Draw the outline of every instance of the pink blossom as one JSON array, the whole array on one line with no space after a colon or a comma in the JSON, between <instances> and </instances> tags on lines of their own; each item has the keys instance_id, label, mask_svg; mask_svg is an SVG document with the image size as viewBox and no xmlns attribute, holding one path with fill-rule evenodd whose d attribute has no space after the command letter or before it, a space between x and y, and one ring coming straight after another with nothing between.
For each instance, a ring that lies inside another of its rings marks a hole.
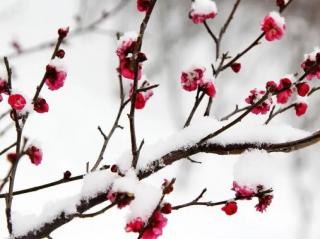
<instances>
[{"instance_id":1,"label":"pink blossom","mask_svg":"<svg viewBox=\"0 0 320 239\"><path fill-rule=\"evenodd\" d=\"M270 106L273 104L271 96L262 103L254 107L251 111L252 113L257 114L265 114L270 110ZM246 103L253 105L255 104L264 96L266 92L262 90L254 89L250 91L251 95L250 95L245 99Z\"/></svg>"},{"instance_id":2,"label":"pink blossom","mask_svg":"<svg viewBox=\"0 0 320 239\"><path fill-rule=\"evenodd\" d=\"M137 7L138 11L142 12L146 12L149 8L150 6L151 0L137 0Z\"/></svg>"},{"instance_id":3,"label":"pink blossom","mask_svg":"<svg viewBox=\"0 0 320 239\"><path fill-rule=\"evenodd\" d=\"M56 66L48 64L46 68L45 81L46 84L50 90L57 90L61 88L64 84L67 74L64 70L60 69L59 70Z\"/></svg>"},{"instance_id":4,"label":"pink blossom","mask_svg":"<svg viewBox=\"0 0 320 239\"><path fill-rule=\"evenodd\" d=\"M143 109L145 106L147 101L153 96L153 92L151 88L150 90L139 92L136 94L135 107L137 109ZM146 81L144 81L140 88L144 88L150 86L150 84ZM129 93L130 97L131 97L133 90L133 84L131 84L131 87Z\"/></svg>"},{"instance_id":5,"label":"pink blossom","mask_svg":"<svg viewBox=\"0 0 320 239\"><path fill-rule=\"evenodd\" d=\"M46 101L46 100L42 98L38 98L34 104L34 110L39 113L45 113L49 111L49 106Z\"/></svg>"},{"instance_id":6,"label":"pink blossom","mask_svg":"<svg viewBox=\"0 0 320 239\"><path fill-rule=\"evenodd\" d=\"M278 91L282 91L281 92L277 94L277 103L283 104L287 103L289 99L292 94L292 89L290 88L292 84L291 80L288 78L285 78L281 79L279 84L278 87Z\"/></svg>"},{"instance_id":7,"label":"pink blossom","mask_svg":"<svg viewBox=\"0 0 320 239\"><path fill-rule=\"evenodd\" d=\"M157 210L152 216L151 220L150 218L150 223L147 227L145 231L142 236L142 239L156 239L160 236L162 235L162 231L165 226L166 226L167 222L167 218L165 218L161 212Z\"/></svg>"},{"instance_id":8,"label":"pink blossom","mask_svg":"<svg viewBox=\"0 0 320 239\"><path fill-rule=\"evenodd\" d=\"M203 77L205 70L205 68L199 67L193 67L186 71L183 71L181 75L181 84L184 90L189 91L193 91L197 89L200 84L201 86L202 80L203 82Z\"/></svg>"},{"instance_id":9,"label":"pink blossom","mask_svg":"<svg viewBox=\"0 0 320 239\"><path fill-rule=\"evenodd\" d=\"M9 94L9 88L8 84L6 80L0 78L0 94L4 93L5 94Z\"/></svg>"},{"instance_id":10,"label":"pink blossom","mask_svg":"<svg viewBox=\"0 0 320 239\"><path fill-rule=\"evenodd\" d=\"M205 20L214 18L217 14L217 7L215 2L211 0L195 0L192 4L190 14L189 12L189 16L195 24L200 24L204 22Z\"/></svg>"},{"instance_id":11,"label":"pink blossom","mask_svg":"<svg viewBox=\"0 0 320 239\"><path fill-rule=\"evenodd\" d=\"M279 13L275 12L271 12L265 17L261 23L261 28L265 35L266 40L269 41L279 40L283 37L286 26L285 25L285 21L283 17L281 17Z\"/></svg>"},{"instance_id":12,"label":"pink blossom","mask_svg":"<svg viewBox=\"0 0 320 239\"><path fill-rule=\"evenodd\" d=\"M118 72L124 77L128 79L130 79L134 80L135 76L135 73L133 67L133 63L131 63L131 59L129 58L125 58L121 60L120 61L120 67L118 68ZM139 62L138 66L137 79L140 80L142 75L142 66Z\"/></svg>"},{"instance_id":13,"label":"pink blossom","mask_svg":"<svg viewBox=\"0 0 320 239\"><path fill-rule=\"evenodd\" d=\"M308 83L304 82L302 83L300 83L296 85L296 87L298 95L303 97L307 95L310 89L310 87Z\"/></svg>"},{"instance_id":14,"label":"pink blossom","mask_svg":"<svg viewBox=\"0 0 320 239\"><path fill-rule=\"evenodd\" d=\"M273 195L267 194L269 195L264 195L258 198L259 200L258 204L255 206L256 210L262 213L265 211L266 211L267 207L271 204L273 197Z\"/></svg>"},{"instance_id":15,"label":"pink blossom","mask_svg":"<svg viewBox=\"0 0 320 239\"><path fill-rule=\"evenodd\" d=\"M32 163L32 164L39 165L41 163L42 159L42 151L41 149L37 147L32 145L32 146L29 147L26 152L30 159Z\"/></svg>"},{"instance_id":16,"label":"pink blossom","mask_svg":"<svg viewBox=\"0 0 320 239\"><path fill-rule=\"evenodd\" d=\"M138 217L134 219L133 220L126 224L125 231L128 232L133 232L138 233L142 230L145 223L144 222L140 217Z\"/></svg>"},{"instance_id":17,"label":"pink blossom","mask_svg":"<svg viewBox=\"0 0 320 239\"><path fill-rule=\"evenodd\" d=\"M233 201L231 202L229 202L224 205L225 206L220 209L225 212L228 216L230 216L236 213L238 208L237 205L237 203Z\"/></svg>"},{"instance_id":18,"label":"pink blossom","mask_svg":"<svg viewBox=\"0 0 320 239\"><path fill-rule=\"evenodd\" d=\"M8 101L8 102L13 109L17 110L21 110L25 107L26 103L26 99L20 94L13 94L9 96Z\"/></svg>"},{"instance_id":19,"label":"pink blossom","mask_svg":"<svg viewBox=\"0 0 320 239\"><path fill-rule=\"evenodd\" d=\"M117 48L116 53L120 59L123 59L127 57L129 53L133 53L137 38L137 33L133 32L127 32L119 39Z\"/></svg>"},{"instance_id":20,"label":"pink blossom","mask_svg":"<svg viewBox=\"0 0 320 239\"><path fill-rule=\"evenodd\" d=\"M296 103L295 106L296 115L299 116L301 116L305 114L307 110L308 106L306 103L302 102L300 103Z\"/></svg>"},{"instance_id":21,"label":"pink blossom","mask_svg":"<svg viewBox=\"0 0 320 239\"><path fill-rule=\"evenodd\" d=\"M302 69L306 72L308 72L307 79L310 80L314 79L315 78L320 79L320 49L318 48L314 48L316 49L312 52L305 55L305 59L303 63L301 65Z\"/></svg>"},{"instance_id":22,"label":"pink blossom","mask_svg":"<svg viewBox=\"0 0 320 239\"><path fill-rule=\"evenodd\" d=\"M245 186L240 186L235 180L233 183L233 186L231 190L232 190L236 192L236 196L239 197L248 198L246 199L251 199L251 197L255 195L255 190L249 187Z\"/></svg>"},{"instance_id":23,"label":"pink blossom","mask_svg":"<svg viewBox=\"0 0 320 239\"><path fill-rule=\"evenodd\" d=\"M214 97L216 93L216 90L214 85L212 81L207 81L201 84L202 91L203 90L205 93L206 94L210 97Z\"/></svg>"}]
</instances>

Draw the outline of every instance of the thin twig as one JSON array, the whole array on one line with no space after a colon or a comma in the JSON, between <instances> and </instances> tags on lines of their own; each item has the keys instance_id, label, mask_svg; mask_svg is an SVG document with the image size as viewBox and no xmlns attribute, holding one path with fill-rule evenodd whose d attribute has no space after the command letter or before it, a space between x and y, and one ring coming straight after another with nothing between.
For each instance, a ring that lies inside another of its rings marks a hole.
<instances>
[{"instance_id":1,"label":"thin twig","mask_svg":"<svg viewBox=\"0 0 320 239\"><path fill-rule=\"evenodd\" d=\"M265 123L267 126L268 122L269 124L271 120L278 115L294 107L295 107L295 105L297 104L293 103L287 106L288 107L281 108L275 112L273 111L271 111L268 118Z\"/></svg>"},{"instance_id":2,"label":"thin twig","mask_svg":"<svg viewBox=\"0 0 320 239\"><path fill-rule=\"evenodd\" d=\"M200 198L197 198L188 203L183 204L175 206L172 207L172 210L177 210L188 207L193 206L203 206L212 207L216 206L223 205L231 201L235 201L247 199L243 197L235 197L230 199L217 202L208 201L204 202L199 202L199 200L202 196L200 194ZM261 197L264 195L272 193L274 191L271 189L269 189L264 191L256 193L251 197Z\"/></svg>"},{"instance_id":3,"label":"thin twig","mask_svg":"<svg viewBox=\"0 0 320 239\"><path fill-rule=\"evenodd\" d=\"M136 139L135 120L135 107L138 85L138 75L139 65L138 54L141 50L142 45L145 31L147 27L151 15L157 0L152 0L150 3L149 7L143 20L140 26L139 36L135 45L132 57L133 63L134 75L133 90L131 98L131 103L130 112L128 116L129 119L130 129L131 148L132 154L132 164L133 168L135 168L137 164L138 160L138 155Z\"/></svg>"},{"instance_id":4,"label":"thin twig","mask_svg":"<svg viewBox=\"0 0 320 239\"><path fill-rule=\"evenodd\" d=\"M238 104L237 106L236 104L235 110L227 115L221 118L220 121L224 121L229 119L231 117L240 112L247 110L250 106L242 107L244 108L239 108Z\"/></svg>"}]
</instances>

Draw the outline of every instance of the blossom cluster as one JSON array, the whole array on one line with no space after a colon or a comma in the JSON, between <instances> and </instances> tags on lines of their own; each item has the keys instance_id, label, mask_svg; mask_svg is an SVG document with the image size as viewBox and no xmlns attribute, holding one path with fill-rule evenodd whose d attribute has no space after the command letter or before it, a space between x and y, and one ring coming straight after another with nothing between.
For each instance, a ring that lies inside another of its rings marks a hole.
<instances>
[{"instance_id":1,"label":"blossom cluster","mask_svg":"<svg viewBox=\"0 0 320 239\"><path fill-rule=\"evenodd\" d=\"M204 74L206 69L203 67L190 67L190 68L182 72L181 75L180 79L181 83L183 89L187 91L194 91L198 89L198 90L202 91L210 97L214 97L216 93L216 90L212 80L208 80L204 78Z\"/></svg>"},{"instance_id":2,"label":"blossom cluster","mask_svg":"<svg viewBox=\"0 0 320 239\"><path fill-rule=\"evenodd\" d=\"M271 203L274 196L270 193L264 193L265 188L261 185L259 185L255 187L251 187L244 185L240 185L236 182L233 182L233 186L232 189L235 193L236 199L239 200L250 200L254 197L258 197L258 202L255 206L256 210L261 213L265 211ZM236 213L238 208L237 203L237 202L233 200L229 200L221 209L223 211L228 215L230 216Z\"/></svg>"}]
</instances>

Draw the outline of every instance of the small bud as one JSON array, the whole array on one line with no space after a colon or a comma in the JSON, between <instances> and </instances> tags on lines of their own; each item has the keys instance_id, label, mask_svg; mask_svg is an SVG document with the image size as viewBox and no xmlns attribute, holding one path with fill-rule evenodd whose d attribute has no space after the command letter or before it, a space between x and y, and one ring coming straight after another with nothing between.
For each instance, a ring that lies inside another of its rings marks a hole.
<instances>
[{"instance_id":1,"label":"small bud","mask_svg":"<svg viewBox=\"0 0 320 239\"><path fill-rule=\"evenodd\" d=\"M65 54L65 51L63 49L59 49L56 53L56 56L60 58L64 58Z\"/></svg>"},{"instance_id":2,"label":"small bud","mask_svg":"<svg viewBox=\"0 0 320 239\"><path fill-rule=\"evenodd\" d=\"M221 210L225 212L228 216L230 216L236 213L238 208L237 205L237 203L233 201L234 202L230 202L226 203L224 207L223 206Z\"/></svg>"},{"instance_id":3,"label":"small bud","mask_svg":"<svg viewBox=\"0 0 320 239\"><path fill-rule=\"evenodd\" d=\"M164 203L161 209L161 212L165 214L170 214L172 211L172 205L169 203Z\"/></svg>"},{"instance_id":4,"label":"small bud","mask_svg":"<svg viewBox=\"0 0 320 239\"><path fill-rule=\"evenodd\" d=\"M11 162L12 163L14 163L16 159L16 153L11 153L7 154L7 160Z\"/></svg>"},{"instance_id":5,"label":"small bud","mask_svg":"<svg viewBox=\"0 0 320 239\"><path fill-rule=\"evenodd\" d=\"M38 98L34 104L34 110L39 113L45 113L49 111L49 106L46 101L46 100L42 98Z\"/></svg>"},{"instance_id":6,"label":"small bud","mask_svg":"<svg viewBox=\"0 0 320 239\"><path fill-rule=\"evenodd\" d=\"M67 28L59 28L58 31L59 38L63 39L64 38L68 35L69 29L69 27L65 27Z\"/></svg>"},{"instance_id":7,"label":"small bud","mask_svg":"<svg viewBox=\"0 0 320 239\"><path fill-rule=\"evenodd\" d=\"M241 63L233 63L231 66L232 70L236 73L238 73L241 69Z\"/></svg>"},{"instance_id":8,"label":"small bud","mask_svg":"<svg viewBox=\"0 0 320 239\"><path fill-rule=\"evenodd\" d=\"M111 172L115 173L118 172L118 166L114 164L114 165L111 166Z\"/></svg>"},{"instance_id":9,"label":"small bud","mask_svg":"<svg viewBox=\"0 0 320 239\"><path fill-rule=\"evenodd\" d=\"M67 170L68 171L65 171L63 175L63 179L66 180L70 179L71 175L71 172Z\"/></svg>"}]
</instances>

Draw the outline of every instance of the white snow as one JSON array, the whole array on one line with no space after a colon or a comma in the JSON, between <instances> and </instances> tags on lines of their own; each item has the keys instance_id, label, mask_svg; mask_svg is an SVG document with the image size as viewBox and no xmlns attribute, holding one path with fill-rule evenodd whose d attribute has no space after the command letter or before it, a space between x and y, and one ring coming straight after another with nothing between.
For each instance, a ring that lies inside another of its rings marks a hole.
<instances>
[{"instance_id":1,"label":"white snow","mask_svg":"<svg viewBox=\"0 0 320 239\"><path fill-rule=\"evenodd\" d=\"M279 27L283 28L285 24L285 18L281 16L278 12L274 11L273 11L269 13L269 16L274 19L274 20Z\"/></svg>"},{"instance_id":2,"label":"white snow","mask_svg":"<svg viewBox=\"0 0 320 239\"><path fill-rule=\"evenodd\" d=\"M201 14L208 14L213 13L211 12L217 13L218 10L215 2L210 0L196 0L192 3L192 7L191 7L194 12L194 13Z\"/></svg>"},{"instance_id":3,"label":"white snow","mask_svg":"<svg viewBox=\"0 0 320 239\"><path fill-rule=\"evenodd\" d=\"M17 213L13 213L12 220L13 218L13 231L15 236L23 235L32 230L39 228L47 222L51 221L63 212L67 214L72 214L77 212L76 208L82 200L87 200L95 196L100 193L107 191L116 177L118 177L117 175L106 170L103 170L91 173L90 173L85 176L83 180L83 185L80 193L72 197L62 199L55 201L51 201L46 204L43 208L42 212L38 215L22 215Z\"/></svg>"},{"instance_id":4,"label":"white snow","mask_svg":"<svg viewBox=\"0 0 320 239\"><path fill-rule=\"evenodd\" d=\"M273 124L263 125L259 122L255 122L248 119L241 122L210 140L207 142L214 143L223 145L237 143L281 143L302 138L310 135L310 133L299 129L296 129L288 125ZM204 117L200 119L194 119L193 123L187 128L183 129L169 137L158 141L153 144L145 144L139 159L137 167L138 170L145 170L151 162L172 151L184 147L191 146L210 133L214 132L229 123L226 121L221 122L213 118ZM131 165L130 156L130 152L126 152L117 163L121 170L127 170Z\"/></svg>"},{"instance_id":5,"label":"white snow","mask_svg":"<svg viewBox=\"0 0 320 239\"><path fill-rule=\"evenodd\" d=\"M130 31L125 33L120 37L120 39L118 41L118 47L119 47L123 46L121 45L129 41L136 41L138 37L138 33L134 31Z\"/></svg>"},{"instance_id":6,"label":"white snow","mask_svg":"<svg viewBox=\"0 0 320 239\"><path fill-rule=\"evenodd\" d=\"M273 181L274 177L273 176L277 171L277 163L272 159L272 155L262 150L252 150L242 154L234 166L234 179L239 185L244 186L255 189L257 185L262 185L266 188L273 188Z\"/></svg>"},{"instance_id":7,"label":"white snow","mask_svg":"<svg viewBox=\"0 0 320 239\"><path fill-rule=\"evenodd\" d=\"M112 192L129 192L134 194L134 200L130 203L129 208L130 211L128 215L127 221L131 221L133 219L140 216L142 220L147 221L152 214L154 210L157 206L160 200L162 193L161 187L158 188L138 180L135 172L133 169L129 169L125 176L121 178L116 179L112 187Z\"/></svg>"},{"instance_id":8,"label":"white snow","mask_svg":"<svg viewBox=\"0 0 320 239\"><path fill-rule=\"evenodd\" d=\"M305 60L310 59L310 60L315 61L316 59L317 52L318 53L320 53L320 49L319 47L315 47L313 52L306 54L305 54L304 58Z\"/></svg>"}]
</instances>

